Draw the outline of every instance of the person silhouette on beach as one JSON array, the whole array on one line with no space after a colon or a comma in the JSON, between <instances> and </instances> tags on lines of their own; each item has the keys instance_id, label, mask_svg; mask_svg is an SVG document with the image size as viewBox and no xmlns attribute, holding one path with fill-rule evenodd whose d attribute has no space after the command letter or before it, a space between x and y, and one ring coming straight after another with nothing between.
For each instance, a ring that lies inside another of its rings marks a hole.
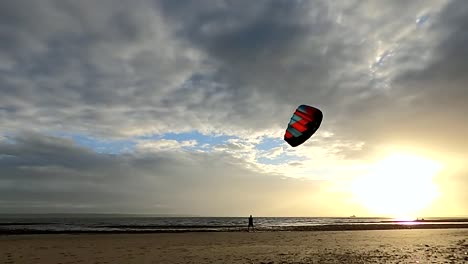
<instances>
[{"instance_id":1,"label":"person silhouette on beach","mask_svg":"<svg viewBox=\"0 0 468 264\"><path fill-rule=\"evenodd\" d=\"M252 215L250 215L248 225L248 230L249 232L251 227L254 232L253 218Z\"/></svg>"}]
</instances>

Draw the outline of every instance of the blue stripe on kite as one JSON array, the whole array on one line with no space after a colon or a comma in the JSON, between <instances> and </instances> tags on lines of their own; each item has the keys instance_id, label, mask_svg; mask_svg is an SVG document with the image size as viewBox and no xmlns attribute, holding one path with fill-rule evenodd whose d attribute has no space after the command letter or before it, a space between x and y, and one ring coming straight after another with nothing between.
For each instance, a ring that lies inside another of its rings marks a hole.
<instances>
[{"instance_id":1,"label":"blue stripe on kite","mask_svg":"<svg viewBox=\"0 0 468 264\"><path fill-rule=\"evenodd\" d=\"M299 116L295 114L293 114L293 117L292 115L291 120L296 122L301 120L303 119Z\"/></svg>"},{"instance_id":2,"label":"blue stripe on kite","mask_svg":"<svg viewBox=\"0 0 468 264\"><path fill-rule=\"evenodd\" d=\"M298 111L299 110L302 112L307 114L308 113L306 109L306 106L304 105L302 105L298 107Z\"/></svg>"},{"instance_id":3,"label":"blue stripe on kite","mask_svg":"<svg viewBox=\"0 0 468 264\"><path fill-rule=\"evenodd\" d=\"M288 126L287 130L295 137L298 137L302 135L302 133L297 130L293 127L292 126Z\"/></svg>"}]
</instances>

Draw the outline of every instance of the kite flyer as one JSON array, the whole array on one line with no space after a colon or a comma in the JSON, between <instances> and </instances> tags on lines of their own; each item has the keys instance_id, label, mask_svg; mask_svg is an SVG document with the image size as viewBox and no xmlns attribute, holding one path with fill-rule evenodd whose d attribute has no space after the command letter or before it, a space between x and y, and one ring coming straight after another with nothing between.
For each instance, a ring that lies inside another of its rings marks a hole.
<instances>
[{"instance_id":1,"label":"kite flyer","mask_svg":"<svg viewBox=\"0 0 468 264\"><path fill-rule=\"evenodd\" d=\"M253 218L252 215L250 215L248 225L248 230L249 232L251 227L254 232Z\"/></svg>"}]
</instances>

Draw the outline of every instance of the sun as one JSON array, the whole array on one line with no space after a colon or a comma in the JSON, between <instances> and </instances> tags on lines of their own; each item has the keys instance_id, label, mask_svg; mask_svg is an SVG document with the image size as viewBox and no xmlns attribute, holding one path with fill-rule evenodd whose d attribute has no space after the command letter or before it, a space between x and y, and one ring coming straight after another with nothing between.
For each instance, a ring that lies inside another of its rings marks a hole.
<instances>
[{"instance_id":1,"label":"sun","mask_svg":"<svg viewBox=\"0 0 468 264\"><path fill-rule=\"evenodd\" d=\"M436 161L415 155L403 153L394 153L373 165L368 173L355 181L352 186L352 192L359 203L367 208L371 214L382 216L387 216L402 219L413 219L417 217L422 210L430 206L433 201L439 196L438 191L433 179L441 169L442 165Z\"/></svg>"}]
</instances>

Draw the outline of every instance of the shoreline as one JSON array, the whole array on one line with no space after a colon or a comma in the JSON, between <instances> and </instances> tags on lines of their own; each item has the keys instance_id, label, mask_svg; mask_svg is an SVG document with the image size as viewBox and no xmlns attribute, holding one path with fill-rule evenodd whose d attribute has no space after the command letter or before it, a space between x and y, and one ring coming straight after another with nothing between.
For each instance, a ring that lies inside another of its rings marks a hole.
<instances>
[{"instance_id":1,"label":"shoreline","mask_svg":"<svg viewBox=\"0 0 468 264\"><path fill-rule=\"evenodd\" d=\"M189 228L182 226L178 227L155 229L145 226L131 226L131 227L114 230L39 230L23 228L24 229L5 229L0 227L0 236L21 235L36 235L59 234L146 234L169 233L197 233L220 232L231 232L236 233L243 232L247 232L247 226L243 227L235 226L231 228L227 227L205 226L198 228ZM337 231L360 231L383 230L434 229L468 229L468 223L460 224L462 223L444 224L436 223L420 224L420 222L405 222L403 223L362 224L323 225L305 226L287 226L259 227L255 228L255 232L278 232L282 231L297 232Z\"/></svg>"}]
</instances>

